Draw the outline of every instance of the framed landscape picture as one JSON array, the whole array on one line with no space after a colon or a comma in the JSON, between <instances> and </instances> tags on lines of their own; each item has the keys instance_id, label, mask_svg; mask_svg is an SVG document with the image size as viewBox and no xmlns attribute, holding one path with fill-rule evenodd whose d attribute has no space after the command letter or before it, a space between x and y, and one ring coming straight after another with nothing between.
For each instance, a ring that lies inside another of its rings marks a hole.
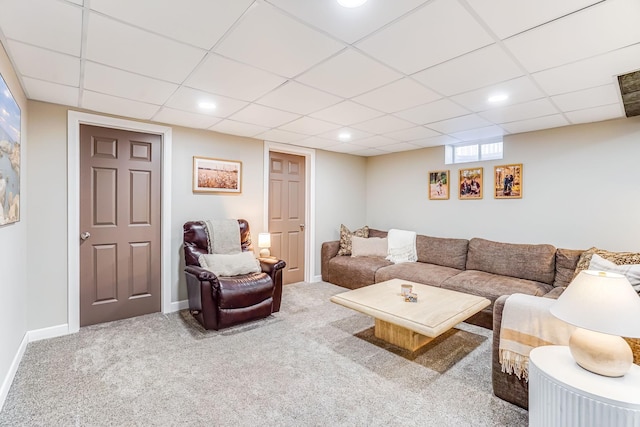
<instances>
[{"instance_id":1,"label":"framed landscape picture","mask_svg":"<svg viewBox=\"0 0 640 427\"><path fill-rule=\"evenodd\" d=\"M464 200L482 199L483 181L483 167L478 168L462 169L459 170L459 199Z\"/></svg>"},{"instance_id":2,"label":"framed landscape picture","mask_svg":"<svg viewBox=\"0 0 640 427\"><path fill-rule=\"evenodd\" d=\"M241 193L242 175L242 162L236 161L193 156L193 192L200 193Z\"/></svg>"},{"instance_id":3,"label":"framed landscape picture","mask_svg":"<svg viewBox=\"0 0 640 427\"><path fill-rule=\"evenodd\" d=\"M509 199L522 198L522 164L511 164L507 165L495 166L494 171L494 197L497 199Z\"/></svg>"},{"instance_id":4,"label":"framed landscape picture","mask_svg":"<svg viewBox=\"0 0 640 427\"><path fill-rule=\"evenodd\" d=\"M21 111L2 76L0 76L0 198L0 225L10 224L20 221L20 180L21 146Z\"/></svg>"},{"instance_id":5,"label":"framed landscape picture","mask_svg":"<svg viewBox=\"0 0 640 427\"><path fill-rule=\"evenodd\" d=\"M445 200L449 199L450 192L449 177L449 170L444 171L429 171L429 200Z\"/></svg>"}]
</instances>

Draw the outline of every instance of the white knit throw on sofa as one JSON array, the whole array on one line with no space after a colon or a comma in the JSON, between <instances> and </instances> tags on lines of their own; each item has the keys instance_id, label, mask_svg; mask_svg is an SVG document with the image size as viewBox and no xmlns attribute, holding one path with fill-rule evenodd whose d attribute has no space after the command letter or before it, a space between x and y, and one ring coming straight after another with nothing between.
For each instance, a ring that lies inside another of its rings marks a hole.
<instances>
[{"instance_id":1,"label":"white knit throw on sofa","mask_svg":"<svg viewBox=\"0 0 640 427\"><path fill-rule=\"evenodd\" d=\"M416 232L396 229L390 229L387 236L388 240L388 255L386 259L394 263L415 262L417 261L416 239Z\"/></svg>"}]
</instances>

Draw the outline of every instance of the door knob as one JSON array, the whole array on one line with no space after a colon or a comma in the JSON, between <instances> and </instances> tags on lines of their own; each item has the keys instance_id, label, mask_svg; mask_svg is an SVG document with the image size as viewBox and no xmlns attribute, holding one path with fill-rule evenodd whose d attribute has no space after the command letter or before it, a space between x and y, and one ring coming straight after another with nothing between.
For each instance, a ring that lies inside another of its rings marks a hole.
<instances>
[{"instance_id":1,"label":"door knob","mask_svg":"<svg viewBox=\"0 0 640 427\"><path fill-rule=\"evenodd\" d=\"M300 226L299 226L301 231L304 231L305 227L305 224L300 224Z\"/></svg>"},{"instance_id":2,"label":"door knob","mask_svg":"<svg viewBox=\"0 0 640 427\"><path fill-rule=\"evenodd\" d=\"M84 241L90 238L91 234L89 232L85 231L86 232L82 232L80 236L81 240Z\"/></svg>"}]
</instances>

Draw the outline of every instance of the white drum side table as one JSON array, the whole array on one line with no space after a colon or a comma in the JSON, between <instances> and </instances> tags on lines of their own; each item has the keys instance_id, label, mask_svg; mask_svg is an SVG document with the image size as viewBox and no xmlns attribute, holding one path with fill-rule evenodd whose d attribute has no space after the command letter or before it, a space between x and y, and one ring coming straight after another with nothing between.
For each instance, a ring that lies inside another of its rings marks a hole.
<instances>
[{"instance_id":1,"label":"white drum side table","mask_svg":"<svg viewBox=\"0 0 640 427\"><path fill-rule=\"evenodd\" d=\"M568 427L572 426L581 427L640 427L640 366L634 365L624 377L612 378L592 373L580 367L574 360L567 346L543 346L531 350L529 364L529 427Z\"/></svg>"}]
</instances>

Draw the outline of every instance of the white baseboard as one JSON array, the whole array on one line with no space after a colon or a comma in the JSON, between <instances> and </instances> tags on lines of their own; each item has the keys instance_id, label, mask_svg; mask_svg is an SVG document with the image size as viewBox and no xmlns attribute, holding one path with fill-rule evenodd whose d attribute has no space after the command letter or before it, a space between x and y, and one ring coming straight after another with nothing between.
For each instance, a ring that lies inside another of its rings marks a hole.
<instances>
[{"instance_id":1,"label":"white baseboard","mask_svg":"<svg viewBox=\"0 0 640 427\"><path fill-rule=\"evenodd\" d=\"M169 313L187 309L189 308L188 300L184 300L176 302L171 302L170 304L170 308L168 312Z\"/></svg>"},{"instance_id":2,"label":"white baseboard","mask_svg":"<svg viewBox=\"0 0 640 427\"><path fill-rule=\"evenodd\" d=\"M69 328L68 324L59 325L35 330L27 331L28 338L28 342L33 342L45 339L53 338L69 334Z\"/></svg>"},{"instance_id":3,"label":"white baseboard","mask_svg":"<svg viewBox=\"0 0 640 427\"><path fill-rule=\"evenodd\" d=\"M24 336L24 337L12 362L9 370L0 388L0 410L1 412L9 391L18 368L26 349L29 340L27 331Z\"/></svg>"},{"instance_id":4,"label":"white baseboard","mask_svg":"<svg viewBox=\"0 0 640 427\"><path fill-rule=\"evenodd\" d=\"M321 282L322 280L322 276L320 275L316 275L311 277L311 283Z\"/></svg>"}]
</instances>

